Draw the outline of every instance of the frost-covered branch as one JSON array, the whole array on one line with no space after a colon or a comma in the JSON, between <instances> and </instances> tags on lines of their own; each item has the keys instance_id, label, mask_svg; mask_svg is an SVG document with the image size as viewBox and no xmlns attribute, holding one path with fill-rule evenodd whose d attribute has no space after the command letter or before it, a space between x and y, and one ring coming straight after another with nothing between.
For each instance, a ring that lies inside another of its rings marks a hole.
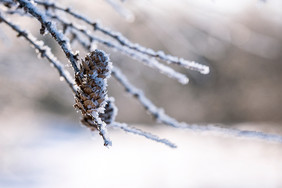
<instances>
[{"instance_id":1,"label":"frost-covered branch","mask_svg":"<svg viewBox=\"0 0 282 188\"><path fill-rule=\"evenodd\" d=\"M142 91L131 84L123 73L117 67L113 67L112 71L112 75L120 82L127 92L139 100L142 105L158 122L177 128L189 129L195 131L209 131L218 132L235 136L248 137L253 137L265 140L270 140L275 141L282 142L282 136L278 135L273 135L265 133L253 131L238 130L236 129L225 128L213 125L206 125L188 124L183 122L179 122L175 119L166 114L163 109L156 106L151 100L146 97ZM78 37L76 39L80 42L87 51L91 46Z\"/></svg>"},{"instance_id":2,"label":"frost-covered branch","mask_svg":"<svg viewBox=\"0 0 282 188\"><path fill-rule=\"evenodd\" d=\"M43 41L39 41L30 33L22 29L18 26L9 21L0 11L0 23L1 21L4 22L6 24L16 32L18 33L17 37L22 37L26 39L37 51L40 55L41 57L45 57L57 70L59 72L60 76L64 78L64 79L67 83L74 93L76 93L76 86L74 85L74 81L70 74L67 70L64 69L64 65L59 61L57 59L52 53L50 48L44 45Z\"/></svg>"},{"instance_id":3,"label":"frost-covered branch","mask_svg":"<svg viewBox=\"0 0 282 188\"><path fill-rule=\"evenodd\" d=\"M173 56L165 54L163 51L157 51L157 52L152 49L148 48L146 48L136 43L131 42L120 33L118 32L113 31L108 28L104 27L97 23L96 22L95 29L98 30L111 37L118 41L120 44L138 52L145 54L152 57L160 59L170 64L170 63L179 65L187 69L197 71L203 74L207 74L210 72L209 67L198 63L193 61L188 61L182 58L180 58Z\"/></svg>"},{"instance_id":4,"label":"frost-covered branch","mask_svg":"<svg viewBox=\"0 0 282 188\"><path fill-rule=\"evenodd\" d=\"M116 78L119 83L123 86L128 93L138 99L138 100L147 111L159 122L176 128L189 129L194 131L201 132L210 131L220 133L231 135L239 137L251 137L266 140L280 142L282 143L282 136L278 135L264 133L255 131L241 130L229 128L225 128L218 126L212 125L208 125L188 124L183 122L179 122L175 119L166 114L163 109L156 106L151 100L147 98L141 90L137 88L129 82L125 75L117 67L113 67L112 72L112 76ZM85 43L81 42L81 43L86 49L90 46ZM79 38L76 39L80 42Z\"/></svg>"},{"instance_id":5,"label":"frost-covered branch","mask_svg":"<svg viewBox=\"0 0 282 188\"><path fill-rule=\"evenodd\" d=\"M98 37L93 34L88 30L86 28L70 22L68 22L54 14L52 16L49 12L47 15L63 24L64 28L71 30L74 30L75 32L79 32L86 36L89 40L91 43L96 42L97 42L106 46L110 48L112 48L138 61L142 62L146 65L157 70L171 78L178 80L179 82L183 84L187 84L189 80L185 75L175 71L175 70L158 62L157 60L149 57L143 54L138 53L135 51L125 46L121 46L116 44L111 41Z\"/></svg>"},{"instance_id":6,"label":"frost-covered branch","mask_svg":"<svg viewBox=\"0 0 282 188\"><path fill-rule=\"evenodd\" d=\"M176 64L188 69L194 70L199 72L203 74L208 74L209 72L209 67L198 63L193 61L188 61L182 58L180 58L173 56L165 54L163 51L157 51L157 52L149 48L144 47L136 43L131 42L119 32L113 31L110 29L102 26L102 25L92 21L86 17L78 13L77 13L69 8L65 8L61 6L54 2L42 1L36 0L35 2L41 5L45 6L45 8L50 8L66 12L66 13L71 15L76 18L92 26L94 30L98 30L106 35L111 37L117 41L123 46L125 46L131 49L155 58L158 58L168 63Z\"/></svg>"},{"instance_id":7,"label":"frost-covered branch","mask_svg":"<svg viewBox=\"0 0 282 188\"><path fill-rule=\"evenodd\" d=\"M60 32L58 30L54 22L53 24L52 21L47 19L47 17L44 12L40 11L31 1L25 0L17 0L18 3L19 1L20 6L24 8L26 11L32 15L42 24L41 33L44 33L46 28L55 39L61 47L64 52L66 56L69 60L70 61L75 72L77 73L79 70L77 66L78 54L74 54L71 49L68 38Z\"/></svg>"},{"instance_id":8,"label":"frost-covered branch","mask_svg":"<svg viewBox=\"0 0 282 188\"><path fill-rule=\"evenodd\" d=\"M119 128L127 132L140 135L152 140L163 143L173 148L177 147L176 146L176 145L170 142L169 140L165 139L161 139L157 136L151 134L136 128L127 126L125 123L120 123L113 121L115 120L110 120L110 122L105 121L108 122L106 123L113 127ZM90 50L89 49L91 45L86 45L88 44L78 37L75 39L78 40L81 44L86 50ZM116 73L117 68L113 67L112 67L111 71L113 76L119 81L120 81L118 77L117 79L115 72ZM116 115L116 111L107 118L112 119L112 118L114 119ZM112 107L114 112L117 110L116 107ZM107 103L112 105L113 102L109 103L109 102ZM100 114L100 116L104 116L104 114ZM87 120L84 119L82 120L87 122ZM104 122L104 117L103 120ZM107 108L106 109L107 111Z\"/></svg>"},{"instance_id":9,"label":"frost-covered branch","mask_svg":"<svg viewBox=\"0 0 282 188\"><path fill-rule=\"evenodd\" d=\"M114 123L110 125L112 127L119 128L127 132L135 134L146 137L147 139L154 140L154 141L162 143L170 147L174 148L178 147L176 145L169 141L170 140L160 138L157 136L152 134L136 128L128 126L127 124L123 123L114 122Z\"/></svg>"},{"instance_id":10,"label":"frost-covered branch","mask_svg":"<svg viewBox=\"0 0 282 188\"><path fill-rule=\"evenodd\" d=\"M183 122L179 122L175 119L166 114L163 109L159 108L148 99L141 90L132 85L121 71L116 67L114 67L112 71L112 75L119 81L128 93L138 99L139 101L150 114L159 122L173 127L185 129L189 129L195 131L203 132L208 131L216 132L239 137L251 137L265 140L274 141L282 143L282 136L280 135L270 134L256 131L242 130L235 129L229 128L224 128L219 126L213 125L208 125L188 124Z\"/></svg>"},{"instance_id":11,"label":"frost-covered branch","mask_svg":"<svg viewBox=\"0 0 282 188\"><path fill-rule=\"evenodd\" d=\"M78 25L78 24L70 22L67 21L54 14L48 13L45 14L52 19L56 20L63 25L65 31L66 30L75 30L71 32L76 36L78 35L77 32L81 33L87 37L91 42L92 43L97 42L106 46L107 47L112 48L136 60L144 63L145 65L155 69L171 78L175 79L182 84L186 84L190 81L189 80L184 74L180 73L169 67L158 62L156 59L148 57L147 55L141 54L125 46L121 46L116 44L113 42L96 36L84 27ZM7 13L13 14L17 14L22 15L23 13L19 11L8 11Z\"/></svg>"}]
</instances>

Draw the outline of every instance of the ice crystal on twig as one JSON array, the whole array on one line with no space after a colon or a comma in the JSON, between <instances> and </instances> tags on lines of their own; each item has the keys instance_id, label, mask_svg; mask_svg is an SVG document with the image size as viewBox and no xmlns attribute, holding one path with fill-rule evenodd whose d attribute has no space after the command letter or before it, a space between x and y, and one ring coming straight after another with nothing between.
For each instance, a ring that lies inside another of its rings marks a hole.
<instances>
[{"instance_id":1,"label":"ice crystal on twig","mask_svg":"<svg viewBox=\"0 0 282 188\"><path fill-rule=\"evenodd\" d=\"M115 128L119 128L127 132L142 136L146 137L147 139L154 140L154 141L162 143L172 148L176 148L177 146L171 142L169 140L160 138L157 136L152 134L136 128L128 126L127 124L123 123L114 122L111 126Z\"/></svg>"}]
</instances>

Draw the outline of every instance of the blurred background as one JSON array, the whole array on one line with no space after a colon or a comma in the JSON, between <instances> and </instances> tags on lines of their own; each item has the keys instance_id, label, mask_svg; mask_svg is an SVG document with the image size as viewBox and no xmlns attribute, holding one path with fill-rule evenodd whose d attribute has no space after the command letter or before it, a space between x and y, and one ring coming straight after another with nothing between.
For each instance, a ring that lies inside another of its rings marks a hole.
<instances>
[{"instance_id":1,"label":"blurred background","mask_svg":"<svg viewBox=\"0 0 282 188\"><path fill-rule=\"evenodd\" d=\"M177 130L156 124L135 99L130 97L114 78L109 81L109 95L114 96L119 109L117 121L126 122L172 140L180 147L174 151L160 144L114 130L110 131L114 146L109 149L103 147L99 135L93 135L79 124L80 114L73 108L74 100L72 93L65 82L61 81L56 71L46 60L37 58L33 48L24 40L15 37L15 33L4 24L0 25L0 187L184 187L282 187L281 175L282 169L282 145L256 140L221 137L211 134L195 134L188 131ZM81 1L67 0L59 0L60 4L72 8L94 20L99 20L103 25L120 32L132 41L156 50L162 50L167 53L210 66L211 72L207 75L171 66L189 77L190 81L188 85L183 85L117 52L99 45L98 46L110 54L113 64L121 68L134 84L142 89L147 96L157 105L164 108L169 115L187 123L220 123L230 127L282 134L282 16L282 1L278 0L261 1L257 0L179 0L175 1L163 0L128 0L123 2L111 0L85 0ZM66 63L66 68L71 71L63 54L51 37L39 35L40 25L34 20L17 16L10 16L16 23L29 30L38 38L48 44L61 61ZM78 44L74 44L73 49L81 52L81 59L85 54Z\"/></svg>"}]
</instances>

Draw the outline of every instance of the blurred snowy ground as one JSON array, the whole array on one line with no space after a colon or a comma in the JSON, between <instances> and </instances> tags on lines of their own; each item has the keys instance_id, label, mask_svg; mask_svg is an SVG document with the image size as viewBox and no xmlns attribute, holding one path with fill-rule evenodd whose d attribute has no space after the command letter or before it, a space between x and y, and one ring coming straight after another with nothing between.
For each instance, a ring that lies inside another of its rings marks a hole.
<instances>
[{"instance_id":1,"label":"blurred snowy ground","mask_svg":"<svg viewBox=\"0 0 282 188\"><path fill-rule=\"evenodd\" d=\"M32 114L24 113L17 119L12 118L4 122L6 128L0 132L0 188L59 188L63 187L74 188L81 187L85 188L96 187L106 188L119 187L153 188L157 187L168 188L200 187L235 188L276 188L282 186L281 174L282 170L282 145L280 144L249 139L240 139L232 137L224 137L210 133L198 134L188 131L164 127L137 126L169 139L178 145L178 149L171 149L161 144L140 137L115 130L109 131L114 145L109 148L104 147L101 138L97 135L93 135L86 129L79 126L70 126L56 118L50 119L45 118L37 119ZM245 124L235 126L249 129L252 125Z\"/></svg>"}]
</instances>

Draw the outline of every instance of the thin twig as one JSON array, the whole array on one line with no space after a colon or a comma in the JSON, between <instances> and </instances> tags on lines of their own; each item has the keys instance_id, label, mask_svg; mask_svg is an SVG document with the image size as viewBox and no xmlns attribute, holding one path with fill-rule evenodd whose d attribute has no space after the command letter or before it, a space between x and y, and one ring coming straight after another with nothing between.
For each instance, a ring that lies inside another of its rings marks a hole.
<instances>
[{"instance_id":1,"label":"thin twig","mask_svg":"<svg viewBox=\"0 0 282 188\"><path fill-rule=\"evenodd\" d=\"M188 124L183 122L179 122L175 119L169 116L165 113L163 109L159 108L154 104L145 96L143 92L131 84L122 72L116 67L115 66L112 70L112 74L122 85L128 93L138 99L138 100L151 115L159 122L173 127L193 130L194 131L199 131L201 132L206 131L210 131L241 137L249 137L258 138L264 140L274 141L282 143L282 136L278 135L265 133L256 131L240 130L236 129L219 127L219 125L211 125L213 124L208 125Z\"/></svg>"},{"instance_id":2,"label":"thin twig","mask_svg":"<svg viewBox=\"0 0 282 188\"><path fill-rule=\"evenodd\" d=\"M49 20L48 20L46 15L37 8L36 7L36 6L29 1L27 0L17 0L22 7L24 7L25 10L32 15L42 24L42 27L45 31L45 27L47 29L58 43L71 63L75 73L79 72L79 70L77 66L77 63L78 55L73 54L73 53L70 46L69 41L62 33L58 31L56 25Z\"/></svg>"},{"instance_id":3,"label":"thin twig","mask_svg":"<svg viewBox=\"0 0 282 188\"><path fill-rule=\"evenodd\" d=\"M146 137L148 139L154 140L154 141L162 143L172 148L176 148L177 146L173 143L166 139L159 138L158 136L152 134L136 128L128 126L127 124L123 123L114 122L114 123L110 125L112 127L119 128L127 132L135 134Z\"/></svg>"},{"instance_id":4,"label":"thin twig","mask_svg":"<svg viewBox=\"0 0 282 188\"><path fill-rule=\"evenodd\" d=\"M64 65L59 61L57 59L52 53L50 48L44 45L43 41L38 41L33 35L26 31L21 29L20 27L16 25L11 22L0 13L0 21L4 22L5 23L16 32L18 33L18 37L24 37L34 48L38 50L38 53L40 53L41 57L45 57L57 70L59 72L60 76L64 78L64 79L67 83L74 93L76 93L77 89L75 85L74 86L74 81L69 72L65 69L64 70Z\"/></svg>"},{"instance_id":5,"label":"thin twig","mask_svg":"<svg viewBox=\"0 0 282 188\"><path fill-rule=\"evenodd\" d=\"M110 124L110 126L118 128L120 128L125 131L128 132L142 136L143 136L149 139L166 144L167 145L170 147L174 148L177 147L176 145L172 143L168 140L164 139L160 139L159 137L146 132L140 129L139 129L132 127L127 126L127 124L123 123L114 122ZM91 46L92 45L89 45L84 41L77 36L76 39L86 50L90 50ZM112 70L112 76L116 78L119 82L119 80L116 76L115 72L117 68L113 67Z\"/></svg>"},{"instance_id":6,"label":"thin twig","mask_svg":"<svg viewBox=\"0 0 282 188\"><path fill-rule=\"evenodd\" d=\"M110 48L113 48L130 57L144 63L146 65L157 70L171 78L175 79L181 83L183 84L187 84L189 80L185 75L175 71L175 70L167 66L160 63L155 59L149 57L143 54L138 53L135 51L130 49L125 46L121 46L116 44L112 42L98 37L94 35L88 30L85 28L81 27L77 24L74 24L66 21L56 15L52 15L47 13L47 15L63 24L66 28L74 30L81 33L87 37L92 42L96 41Z\"/></svg>"},{"instance_id":7,"label":"thin twig","mask_svg":"<svg viewBox=\"0 0 282 188\"><path fill-rule=\"evenodd\" d=\"M130 49L125 46L121 46L114 43L108 40L103 39L98 37L94 35L88 30L86 28L82 27L77 24L74 24L70 22L68 22L54 14L46 13L47 16L58 21L62 24L63 24L66 29L71 29L81 33L88 37L90 41L94 42L97 41L97 42L106 46L110 48L113 48L130 57L138 61L142 62L146 65L157 70L171 78L175 79L182 84L186 84L190 81L189 80L184 74L178 72L171 68L160 63L155 59L147 57L146 55L137 53L137 52ZM14 14L18 14L22 15L22 12L16 11L9 11L6 13Z\"/></svg>"},{"instance_id":8,"label":"thin twig","mask_svg":"<svg viewBox=\"0 0 282 188\"><path fill-rule=\"evenodd\" d=\"M239 137L249 137L258 138L264 140L274 141L278 142L282 142L282 137L279 135L265 133L256 131L240 130L236 129L219 127L219 125L208 125L188 124L183 122L179 122L173 118L164 113L163 109L159 108L155 105L144 95L142 91L131 84L125 76L117 67L113 67L112 71L112 75L122 84L127 92L138 99L139 101L144 107L157 121L170 126L178 128L189 129L191 130L200 132L209 131L231 135ZM87 48L87 45L84 45L85 48Z\"/></svg>"},{"instance_id":9,"label":"thin twig","mask_svg":"<svg viewBox=\"0 0 282 188\"><path fill-rule=\"evenodd\" d=\"M112 127L119 128L127 132L128 132L142 136L146 137L147 138L164 144L170 147L174 148L177 146L166 139L162 139L155 135L154 135L133 127L130 127L123 123L119 123L115 122L112 124L111 125ZM26 38L29 42L35 46L35 48L39 50L39 52L42 52L40 46L36 45L36 42L33 42L31 35L26 34L24 31L20 30L19 29L17 26L13 26L10 22L9 24L13 27L11 28L15 29L18 33L22 33L22 36ZM49 55L49 53L45 53L47 54L43 54L51 63L55 64L55 66L59 71L62 69L58 68L63 66L58 66L58 63L55 63L57 62L50 57L54 57L55 58L53 54ZM105 145L111 145L111 143L108 138L109 137L105 137L105 130L102 135ZM82 45L86 48L88 49L91 47L85 42L84 42L78 38L77 38ZM76 90L78 89L73 87L73 91L78 91ZM68 77L64 79L67 81L69 81ZM16 12L12 12L15 13L19 13L17 10ZM63 73L62 75L64 77L65 77ZM73 84L72 82L72 86L74 86Z\"/></svg>"},{"instance_id":10,"label":"thin twig","mask_svg":"<svg viewBox=\"0 0 282 188\"><path fill-rule=\"evenodd\" d=\"M251 137L260 139L265 140L273 141L282 143L282 136L278 135L265 133L256 131L241 130L229 128L224 128L219 125L214 125L210 124L208 125L188 124L184 122L180 122L166 114L163 109L156 106L151 100L146 97L142 91L130 83L124 74L115 66L112 69L112 76L116 78L116 79L125 89L128 93L136 98L141 104L158 122L177 128L188 129L201 132L209 131L231 135L239 137ZM87 50L91 47L83 41L81 43L83 47ZM79 41L80 42L79 38L75 38Z\"/></svg>"},{"instance_id":11,"label":"thin twig","mask_svg":"<svg viewBox=\"0 0 282 188\"><path fill-rule=\"evenodd\" d=\"M163 51L157 51L157 52L152 49L144 47L136 43L131 42L119 32L113 31L110 29L102 26L102 25L92 21L86 17L78 13L77 13L69 8L64 8L56 3L54 2L43 1L35 0L36 4L42 5L46 7L59 10L65 12L70 15L92 26L94 30L98 30L106 35L111 37L117 41L123 46L125 46L131 49L155 58L158 58L168 63L176 64L181 66L185 68L200 72L200 73L204 74L208 74L209 72L209 67L205 65L203 65L193 61L188 61L182 58L178 58L178 57L165 54Z\"/></svg>"}]
</instances>

